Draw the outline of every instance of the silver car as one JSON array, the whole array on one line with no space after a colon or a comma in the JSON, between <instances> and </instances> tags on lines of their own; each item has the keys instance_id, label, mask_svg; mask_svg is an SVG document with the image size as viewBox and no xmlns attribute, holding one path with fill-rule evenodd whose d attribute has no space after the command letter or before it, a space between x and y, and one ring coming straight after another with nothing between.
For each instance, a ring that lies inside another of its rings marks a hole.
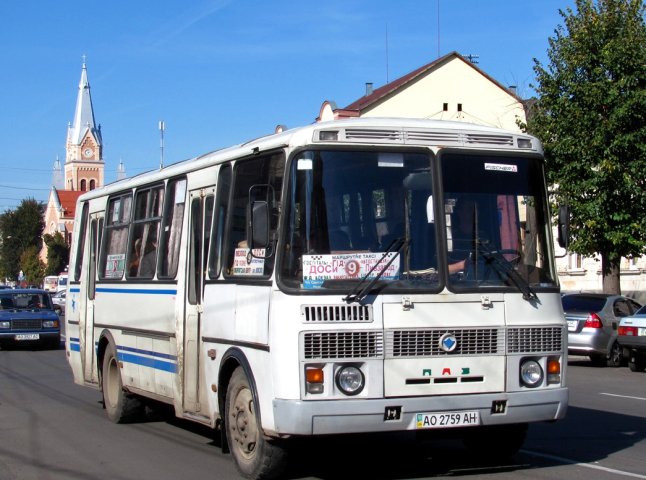
<instances>
[{"instance_id":1,"label":"silver car","mask_svg":"<svg viewBox=\"0 0 646 480\"><path fill-rule=\"evenodd\" d=\"M65 312L66 290L64 289L57 292L51 296L52 301L54 309L59 315L63 315Z\"/></svg>"},{"instance_id":2,"label":"silver car","mask_svg":"<svg viewBox=\"0 0 646 480\"><path fill-rule=\"evenodd\" d=\"M623 349L617 340L617 331L620 320L635 313L642 306L629 298L619 295L578 293L562 295L562 304L568 326L568 353L572 355L587 355L595 365L602 366L619 367L623 362Z\"/></svg>"},{"instance_id":3,"label":"silver car","mask_svg":"<svg viewBox=\"0 0 646 480\"><path fill-rule=\"evenodd\" d=\"M643 372L646 368L646 306L644 306L633 315L625 318L621 320L618 330L618 341L624 348L624 355L628 360L628 365L631 371L636 372Z\"/></svg>"}]
</instances>

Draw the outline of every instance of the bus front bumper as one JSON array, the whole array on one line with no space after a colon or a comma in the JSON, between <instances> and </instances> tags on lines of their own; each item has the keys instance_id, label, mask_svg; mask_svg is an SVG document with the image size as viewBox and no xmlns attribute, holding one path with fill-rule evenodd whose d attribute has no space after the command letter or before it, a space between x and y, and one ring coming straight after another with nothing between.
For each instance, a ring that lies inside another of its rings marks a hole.
<instances>
[{"instance_id":1,"label":"bus front bumper","mask_svg":"<svg viewBox=\"0 0 646 480\"><path fill-rule=\"evenodd\" d=\"M275 432L279 435L310 435L379 432L392 432L418 429L418 414L450 412L479 412L479 425L496 425L552 421L564 418L567 409L568 395L568 388L477 395L376 399L353 399L310 401L277 399L273 401Z\"/></svg>"}]
</instances>

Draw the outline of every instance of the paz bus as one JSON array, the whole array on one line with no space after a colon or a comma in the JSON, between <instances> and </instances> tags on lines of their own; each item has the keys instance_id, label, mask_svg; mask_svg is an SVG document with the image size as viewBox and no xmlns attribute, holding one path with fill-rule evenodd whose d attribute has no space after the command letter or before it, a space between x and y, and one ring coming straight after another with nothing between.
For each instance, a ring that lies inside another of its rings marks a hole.
<instances>
[{"instance_id":1,"label":"paz bus","mask_svg":"<svg viewBox=\"0 0 646 480\"><path fill-rule=\"evenodd\" d=\"M379 432L459 433L469 448L504 458L520 449L529 423L563 419L567 408L566 366L567 338L555 265L541 143L529 135L469 124L426 120L361 118L313 124L210 153L84 193L78 200L72 246L66 312L66 353L76 383L100 389L108 419L118 423L137 420L148 401L170 403L176 416L216 428L240 472L248 478L269 478L281 474L294 439L320 435Z\"/></svg>"}]
</instances>

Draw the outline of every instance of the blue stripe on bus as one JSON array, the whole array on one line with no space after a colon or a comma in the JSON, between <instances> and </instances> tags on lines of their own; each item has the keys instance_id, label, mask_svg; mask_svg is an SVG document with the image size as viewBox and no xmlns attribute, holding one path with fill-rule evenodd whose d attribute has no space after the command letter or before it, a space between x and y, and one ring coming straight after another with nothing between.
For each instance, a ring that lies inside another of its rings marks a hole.
<instances>
[{"instance_id":1,"label":"blue stripe on bus","mask_svg":"<svg viewBox=\"0 0 646 480\"><path fill-rule=\"evenodd\" d=\"M100 288L96 288L96 292L101 293L113 293L134 294L173 295L177 295L177 290L175 289L158 290L154 289L131 289L109 288L102 287Z\"/></svg>"},{"instance_id":2,"label":"blue stripe on bus","mask_svg":"<svg viewBox=\"0 0 646 480\"><path fill-rule=\"evenodd\" d=\"M174 355L157 352L153 351L139 349L133 347L119 346L117 349L121 351L129 352L139 354L152 356L174 361L178 358Z\"/></svg>"},{"instance_id":3,"label":"blue stripe on bus","mask_svg":"<svg viewBox=\"0 0 646 480\"><path fill-rule=\"evenodd\" d=\"M144 356L133 353L125 353L121 350L130 350L135 351L138 349L127 349L123 347L118 347L117 356L119 361L135 364L172 373L177 373L177 365L174 363L163 361L157 358L144 357ZM168 355L166 355L154 352L149 353L153 355L159 357ZM150 354L144 351L140 351L148 354Z\"/></svg>"},{"instance_id":4,"label":"blue stripe on bus","mask_svg":"<svg viewBox=\"0 0 646 480\"><path fill-rule=\"evenodd\" d=\"M68 290L72 293L80 293L80 288L78 287L73 287Z\"/></svg>"},{"instance_id":5,"label":"blue stripe on bus","mask_svg":"<svg viewBox=\"0 0 646 480\"><path fill-rule=\"evenodd\" d=\"M78 338L70 337L70 349L71 351L80 352L80 339Z\"/></svg>"}]
</instances>

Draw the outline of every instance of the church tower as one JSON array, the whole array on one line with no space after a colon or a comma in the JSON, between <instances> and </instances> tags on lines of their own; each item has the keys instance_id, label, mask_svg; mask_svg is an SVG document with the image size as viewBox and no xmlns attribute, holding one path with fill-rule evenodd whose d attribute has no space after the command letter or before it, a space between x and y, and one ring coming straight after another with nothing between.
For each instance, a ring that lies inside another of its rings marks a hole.
<instances>
[{"instance_id":1,"label":"church tower","mask_svg":"<svg viewBox=\"0 0 646 480\"><path fill-rule=\"evenodd\" d=\"M102 145L101 126L96 125L91 97L86 65L84 60L82 67L75 112L73 123L68 128L66 147L65 174L65 183L63 189L73 191L87 191L103 186L104 182L104 166Z\"/></svg>"}]
</instances>

